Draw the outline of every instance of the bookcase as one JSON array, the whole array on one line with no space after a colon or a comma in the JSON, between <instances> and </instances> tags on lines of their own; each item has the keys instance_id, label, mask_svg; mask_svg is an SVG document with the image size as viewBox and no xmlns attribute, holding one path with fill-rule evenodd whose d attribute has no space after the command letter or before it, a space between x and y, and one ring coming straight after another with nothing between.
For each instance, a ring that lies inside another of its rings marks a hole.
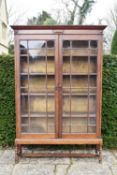
<instances>
[{"instance_id":1,"label":"bookcase","mask_svg":"<svg viewBox=\"0 0 117 175\"><path fill-rule=\"evenodd\" d=\"M96 150L96 154L84 154L89 157L94 156L98 156L101 161L101 148L102 144L101 131L101 111L102 89L102 39L103 31L106 26L13 26L15 37L15 73L16 95L16 137L15 141L16 147L16 160L22 155L22 145L40 145L38 144L47 145L62 145L66 144L71 145L75 144L76 145L95 145ZM85 156L82 154L74 154L70 153L66 154L65 153L53 156L72 156L70 157ZM42 153L38 153L38 155L31 154L26 156L51 156L51 154Z\"/></svg>"}]
</instances>

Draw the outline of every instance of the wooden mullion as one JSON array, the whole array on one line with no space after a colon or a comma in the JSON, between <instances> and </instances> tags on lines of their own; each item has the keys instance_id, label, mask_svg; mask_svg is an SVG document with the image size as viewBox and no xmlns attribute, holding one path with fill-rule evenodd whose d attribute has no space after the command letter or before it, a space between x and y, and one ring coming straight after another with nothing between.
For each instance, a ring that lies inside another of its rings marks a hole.
<instances>
[{"instance_id":1,"label":"wooden mullion","mask_svg":"<svg viewBox=\"0 0 117 175\"><path fill-rule=\"evenodd\" d=\"M62 106L63 107L62 103L63 103L62 95L63 93L62 89L63 83L63 74L62 70L63 66L63 44L62 46L63 40L63 36L59 34L58 35L58 75L59 79L58 84L58 90L59 100L58 104L59 103L58 105L59 109L58 107L59 112L58 119L58 137L61 138L62 138L62 118L63 110Z\"/></svg>"},{"instance_id":2,"label":"wooden mullion","mask_svg":"<svg viewBox=\"0 0 117 175\"><path fill-rule=\"evenodd\" d=\"M59 118L60 116L59 117L60 113L59 109L60 107L60 99L59 101L60 97L57 87L59 86L59 75L60 77L59 72L59 37L57 34L55 42L56 47L55 50L55 137L58 138L59 136L59 127L60 123L59 122Z\"/></svg>"},{"instance_id":3,"label":"wooden mullion","mask_svg":"<svg viewBox=\"0 0 117 175\"><path fill-rule=\"evenodd\" d=\"M71 107L72 103L71 98L71 94L72 80L72 74L71 76L72 72L72 41L70 39L70 50L71 48L70 55L70 92L69 96L70 102L70 134L71 132L71 119L72 121L71 116Z\"/></svg>"},{"instance_id":4,"label":"wooden mullion","mask_svg":"<svg viewBox=\"0 0 117 175\"><path fill-rule=\"evenodd\" d=\"M89 131L89 127L88 129L89 125L89 117L90 103L89 104L90 97L90 89L89 91L90 83L90 72L89 74L90 70L89 72L90 64L90 54L89 56L90 52L89 51L88 56L88 111L87 115L88 113L87 118L87 134ZM88 50L90 50L90 39L88 42Z\"/></svg>"},{"instance_id":5,"label":"wooden mullion","mask_svg":"<svg viewBox=\"0 0 117 175\"><path fill-rule=\"evenodd\" d=\"M46 57L45 55L46 59L45 58L46 66L46 91L45 95L46 101L46 124L47 134L48 132L48 94L47 81L48 80L47 73L48 73L47 70L47 41L46 41L45 45L46 53Z\"/></svg>"},{"instance_id":6,"label":"wooden mullion","mask_svg":"<svg viewBox=\"0 0 117 175\"><path fill-rule=\"evenodd\" d=\"M28 69L28 113L29 119L28 123L29 121L29 126L28 127L29 131L28 132L30 131L30 86L29 79L30 81L30 76L29 63L30 65L29 58L29 51L28 53L27 59ZM28 43L29 40L27 40L27 50L29 50Z\"/></svg>"}]
</instances>

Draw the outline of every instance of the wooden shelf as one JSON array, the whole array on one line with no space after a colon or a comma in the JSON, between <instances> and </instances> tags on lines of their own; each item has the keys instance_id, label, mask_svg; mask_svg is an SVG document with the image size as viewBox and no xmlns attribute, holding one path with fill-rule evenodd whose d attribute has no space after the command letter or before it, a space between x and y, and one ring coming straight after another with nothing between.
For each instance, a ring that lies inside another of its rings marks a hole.
<instances>
[{"instance_id":1,"label":"wooden shelf","mask_svg":"<svg viewBox=\"0 0 117 175\"><path fill-rule=\"evenodd\" d=\"M48 113L44 112L46 113L30 113L30 115L27 114L23 114L20 116L26 118L24 117L28 118L30 116L31 119L31 117L34 118L32 117L39 118L43 118L44 117L45 118L50 117L54 118L55 116L55 114L53 113Z\"/></svg>"},{"instance_id":2,"label":"wooden shelf","mask_svg":"<svg viewBox=\"0 0 117 175\"><path fill-rule=\"evenodd\" d=\"M74 89L88 89L86 90L91 89L96 89L98 87L73 87L67 86L69 87L63 87L63 89L71 89L69 88Z\"/></svg>"},{"instance_id":3,"label":"wooden shelf","mask_svg":"<svg viewBox=\"0 0 117 175\"><path fill-rule=\"evenodd\" d=\"M89 127L96 127L96 124L87 124L89 125L83 124L84 125L78 124L73 124L74 127L84 127L82 126ZM65 125L66 127L71 127L73 125L67 124L69 125ZM64 126L64 125L63 125L63 126Z\"/></svg>"},{"instance_id":4,"label":"wooden shelf","mask_svg":"<svg viewBox=\"0 0 117 175\"><path fill-rule=\"evenodd\" d=\"M24 89L28 89L28 86L24 87L22 86L19 88Z\"/></svg>"},{"instance_id":5,"label":"wooden shelf","mask_svg":"<svg viewBox=\"0 0 117 175\"><path fill-rule=\"evenodd\" d=\"M24 54L23 54L20 52L20 56L25 56L30 57L37 56L35 57L40 56L47 56L45 55L50 56L54 56L55 54L55 48L43 48L39 49L25 49L20 51L26 51L28 53Z\"/></svg>"},{"instance_id":6,"label":"wooden shelf","mask_svg":"<svg viewBox=\"0 0 117 175\"><path fill-rule=\"evenodd\" d=\"M70 92L68 93L64 93L63 96L71 96L69 95L74 96L89 96L87 95L92 96L96 96L96 93L89 93L91 92L87 93L89 92L85 93L79 92L73 92L73 90L70 94Z\"/></svg>"},{"instance_id":7,"label":"wooden shelf","mask_svg":"<svg viewBox=\"0 0 117 175\"><path fill-rule=\"evenodd\" d=\"M28 93L21 93L22 96L28 96L26 95L33 96L54 96L56 94L52 93L48 93L50 92L46 93L48 92L42 93L37 93L33 92L35 93L30 92Z\"/></svg>"},{"instance_id":8,"label":"wooden shelf","mask_svg":"<svg viewBox=\"0 0 117 175\"><path fill-rule=\"evenodd\" d=\"M21 123L21 127L28 127L29 126L28 123L23 124L25 123Z\"/></svg>"},{"instance_id":9,"label":"wooden shelf","mask_svg":"<svg viewBox=\"0 0 117 175\"><path fill-rule=\"evenodd\" d=\"M88 73L90 74L86 73L72 73L68 72L70 73L63 73L63 76L71 76L69 75L74 76L82 76L82 75L86 76L90 75L88 76L95 76L98 74L96 73ZM47 73L45 72L46 73L33 72L29 73L31 72L27 73L29 72L25 72L23 73L19 73L23 76L24 75L40 75L41 76L48 75L46 76L50 75L54 76L56 74L54 73L49 72L51 73L48 72Z\"/></svg>"},{"instance_id":10,"label":"wooden shelf","mask_svg":"<svg viewBox=\"0 0 117 175\"><path fill-rule=\"evenodd\" d=\"M37 92L39 93L32 92L26 93L25 92L21 92L21 96L29 96L27 95L32 96L54 96L55 95L54 91L53 93L47 92L49 93L45 92L45 93L40 92L42 93ZM69 95L74 96L89 96L87 95L92 96L96 96L96 93L89 93L91 92L87 93L84 93L80 92L82 93L78 92L74 92L72 91L70 95L70 91L68 94L67 92L65 93L64 91L63 96L71 96Z\"/></svg>"},{"instance_id":11,"label":"wooden shelf","mask_svg":"<svg viewBox=\"0 0 117 175\"><path fill-rule=\"evenodd\" d=\"M72 73L68 72L70 73L63 73L63 75L74 75L72 76L76 75L74 76L79 75L86 75L86 76L90 75L88 76L93 75L97 75L97 73Z\"/></svg>"},{"instance_id":12,"label":"wooden shelf","mask_svg":"<svg viewBox=\"0 0 117 175\"><path fill-rule=\"evenodd\" d=\"M54 76L56 74L52 73L48 73L50 72L44 73L33 72L29 73L31 72L27 73L29 72L25 73L21 73L19 74L23 76L24 75L28 76L29 75L34 75L45 76L48 75L46 76L50 75Z\"/></svg>"},{"instance_id":13,"label":"wooden shelf","mask_svg":"<svg viewBox=\"0 0 117 175\"><path fill-rule=\"evenodd\" d=\"M89 56L87 55L93 56L97 56L97 53L98 49L96 48L97 49L91 48L67 48L69 49L65 48L63 50L63 56L70 56L72 53L72 56Z\"/></svg>"},{"instance_id":14,"label":"wooden shelf","mask_svg":"<svg viewBox=\"0 0 117 175\"><path fill-rule=\"evenodd\" d=\"M28 55L29 54L20 54L20 59L22 57L26 57L27 59Z\"/></svg>"},{"instance_id":15,"label":"wooden shelf","mask_svg":"<svg viewBox=\"0 0 117 175\"><path fill-rule=\"evenodd\" d=\"M88 92L88 89L96 89L96 87L91 86L93 87L89 86L91 87L84 87L86 88L80 87L75 87L71 86L67 86L62 88L64 89L62 90L67 89L75 90L80 89L87 89ZM73 92L74 92L74 91L73 90Z\"/></svg>"},{"instance_id":16,"label":"wooden shelf","mask_svg":"<svg viewBox=\"0 0 117 175\"><path fill-rule=\"evenodd\" d=\"M95 118L96 116L96 114L72 114L72 111L71 113L71 117L82 118ZM66 118L70 117L70 113L66 114L63 113L63 117L68 117Z\"/></svg>"}]
</instances>

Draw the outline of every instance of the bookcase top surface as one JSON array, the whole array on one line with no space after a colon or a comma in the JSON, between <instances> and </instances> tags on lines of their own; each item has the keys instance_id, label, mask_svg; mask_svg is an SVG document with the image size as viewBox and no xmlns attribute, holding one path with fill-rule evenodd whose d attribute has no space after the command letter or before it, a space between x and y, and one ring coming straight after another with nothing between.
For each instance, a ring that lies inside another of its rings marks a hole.
<instances>
[{"instance_id":1,"label":"bookcase top surface","mask_svg":"<svg viewBox=\"0 0 117 175\"><path fill-rule=\"evenodd\" d=\"M10 27L14 30L104 30L106 27L106 25L47 25L49 26L43 25L14 25Z\"/></svg>"}]
</instances>

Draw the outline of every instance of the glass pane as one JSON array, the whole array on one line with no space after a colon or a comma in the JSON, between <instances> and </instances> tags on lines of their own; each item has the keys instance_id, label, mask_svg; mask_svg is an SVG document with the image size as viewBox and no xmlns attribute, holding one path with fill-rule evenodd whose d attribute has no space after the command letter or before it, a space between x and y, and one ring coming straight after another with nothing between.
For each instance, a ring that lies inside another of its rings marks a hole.
<instances>
[{"instance_id":1,"label":"glass pane","mask_svg":"<svg viewBox=\"0 0 117 175\"><path fill-rule=\"evenodd\" d=\"M96 125L96 118L94 117L89 117L88 124L91 125Z\"/></svg>"},{"instance_id":2,"label":"glass pane","mask_svg":"<svg viewBox=\"0 0 117 175\"><path fill-rule=\"evenodd\" d=\"M30 118L30 132L33 133L46 133L47 131L46 118Z\"/></svg>"},{"instance_id":3,"label":"glass pane","mask_svg":"<svg viewBox=\"0 0 117 175\"><path fill-rule=\"evenodd\" d=\"M21 129L22 133L29 133L29 126L21 126Z\"/></svg>"},{"instance_id":4,"label":"glass pane","mask_svg":"<svg viewBox=\"0 0 117 175\"><path fill-rule=\"evenodd\" d=\"M73 56L72 58L72 62L71 69L72 73L88 73L88 57L86 57L80 56L82 57L77 56Z\"/></svg>"},{"instance_id":5,"label":"glass pane","mask_svg":"<svg viewBox=\"0 0 117 175\"><path fill-rule=\"evenodd\" d=\"M49 40L48 42L47 40L47 47L49 48L53 48L54 46L54 41L53 40Z\"/></svg>"},{"instance_id":6,"label":"glass pane","mask_svg":"<svg viewBox=\"0 0 117 175\"><path fill-rule=\"evenodd\" d=\"M41 96L30 96L30 113L33 114L41 114L39 115L43 114L46 114L46 108L47 110L46 102L46 98L47 97L43 96L39 95Z\"/></svg>"},{"instance_id":7,"label":"glass pane","mask_svg":"<svg viewBox=\"0 0 117 175\"><path fill-rule=\"evenodd\" d=\"M47 88L49 89L51 89L49 88L54 89L55 85L55 76L53 75L48 75L47 78Z\"/></svg>"},{"instance_id":8,"label":"glass pane","mask_svg":"<svg viewBox=\"0 0 117 175\"><path fill-rule=\"evenodd\" d=\"M21 42L20 40L20 49L27 49L28 48L27 41L26 40L22 40Z\"/></svg>"},{"instance_id":9,"label":"glass pane","mask_svg":"<svg viewBox=\"0 0 117 175\"><path fill-rule=\"evenodd\" d=\"M71 131L71 126L70 121L71 123L70 117L64 118L66 117L63 117L62 122L62 132L65 133L70 133Z\"/></svg>"},{"instance_id":10,"label":"glass pane","mask_svg":"<svg viewBox=\"0 0 117 175\"><path fill-rule=\"evenodd\" d=\"M70 114L70 96L66 94L63 94L63 106L62 104L63 115L64 117L68 117Z\"/></svg>"},{"instance_id":11,"label":"glass pane","mask_svg":"<svg viewBox=\"0 0 117 175\"><path fill-rule=\"evenodd\" d=\"M23 73L28 73L28 64L27 57L25 56L21 56L20 59L20 72Z\"/></svg>"},{"instance_id":12,"label":"glass pane","mask_svg":"<svg viewBox=\"0 0 117 175\"><path fill-rule=\"evenodd\" d=\"M89 73L96 73L97 71L97 57L93 56L91 57L90 58L90 62L89 69Z\"/></svg>"},{"instance_id":13,"label":"glass pane","mask_svg":"<svg viewBox=\"0 0 117 175\"><path fill-rule=\"evenodd\" d=\"M21 117L21 125L24 126L28 126L29 122L29 121L28 117Z\"/></svg>"},{"instance_id":14,"label":"glass pane","mask_svg":"<svg viewBox=\"0 0 117 175\"><path fill-rule=\"evenodd\" d=\"M28 76L26 75L21 75L20 79L21 87L24 88L28 88Z\"/></svg>"},{"instance_id":15,"label":"glass pane","mask_svg":"<svg viewBox=\"0 0 117 175\"><path fill-rule=\"evenodd\" d=\"M71 121L71 132L74 133L87 133L87 118L73 118Z\"/></svg>"},{"instance_id":16,"label":"glass pane","mask_svg":"<svg viewBox=\"0 0 117 175\"><path fill-rule=\"evenodd\" d=\"M43 40L30 40L29 39L28 44L29 49L37 49L44 48L45 47L45 43L47 43Z\"/></svg>"},{"instance_id":17,"label":"glass pane","mask_svg":"<svg viewBox=\"0 0 117 175\"><path fill-rule=\"evenodd\" d=\"M82 40L73 40L72 43L72 48L88 48L88 41Z\"/></svg>"},{"instance_id":18,"label":"glass pane","mask_svg":"<svg viewBox=\"0 0 117 175\"><path fill-rule=\"evenodd\" d=\"M48 116L47 121L47 127L48 133L54 133L55 131L55 96L54 95L52 96L48 95L47 98L47 118Z\"/></svg>"},{"instance_id":19,"label":"glass pane","mask_svg":"<svg viewBox=\"0 0 117 175\"><path fill-rule=\"evenodd\" d=\"M54 95L52 96L48 96L47 101L47 108L48 114L55 114L55 99Z\"/></svg>"},{"instance_id":20,"label":"glass pane","mask_svg":"<svg viewBox=\"0 0 117 175\"><path fill-rule=\"evenodd\" d=\"M89 91L90 95L96 95L96 87L89 87Z\"/></svg>"},{"instance_id":21,"label":"glass pane","mask_svg":"<svg viewBox=\"0 0 117 175\"><path fill-rule=\"evenodd\" d=\"M90 47L93 48L97 48L97 41L95 40L91 40L90 43Z\"/></svg>"},{"instance_id":22,"label":"glass pane","mask_svg":"<svg viewBox=\"0 0 117 175\"><path fill-rule=\"evenodd\" d=\"M96 87L96 80L97 76L95 75L90 75L89 80L89 87Z\"/></svg>"},{"instance_id":23,"label":"glass pane","mask_svg":"<svg viewBox=\"0 0 117 175\"><path fill-rule=\"evenodd\" d=\"M89 101L89 114L96 114L96 96L90 96Z\"/></svg>"},{"instance_id":24,"label":"glass pane","mask_svg":"<svg viewBox=\"0 0 117 175\"><path fill-rule=\"evenodd\" d=\"M48 133L54 133L55 131L55 119L53 118L48 118Z\"/></svg>"},{"instance_id":25,"label":"glass pane","mask_svg":"<svg viewBox=\"0 0 117 175\"><path fill-rule=\"evenodd\" d=\"M48 48L46 51L47 56L54 56L55 54L55 50L51 48Z\"/></svg>"},{"instance_id":26,"label":"glass pane","mask_svg":"<svg viewBox=\"0 0 117 175\"><path fill-rule=\"evenodd\" d=\"M68 40L64 40L63 43L63 48L69 48L70 46L70 41Z\"/></svg>"},{"instance_id":27,"label":"glass pane","mask_svg":"<svg viewBox=\"0 0 117 175\"><path fill-rule=\"evenodd\" d=\"M69 133L70 131L70 122L71 122L70 118L71 112L70 107L71 109L70 105L71 107L70 100L70 95L66 93L64 93L63 96L63 101L62 108L63 112L62 116L63 114L62 123L62 127L63 133ZM70 89L68 89L68 92L70 92Z\"/></svg>"},{"instance_id":28,"label":"glass pane","mask_svg":"<svg viewBox=\"0 0 117 175\"><path fill-rule=\"evenodd\" d=\"M43 92L44 89L46 89L46 76L42 75L30 75L29 78L29 91L32 92Z\"/></svg>"},{"instance_id":29,"label":"glass pane","mask_svg":"<svg viewBox=\"0 0 117 175\"><path fill-rule=\"evenodd\" d=\"M34 60L34 57L43 56L47 55L46 54L46 49L44 48L45 49L41 49L37 50L39 49L35 50L28 50L29 54L29 56L33 58Z\"/></svg>"},{"instance_id":30,"label":"glass pane","mask_svg":"<svg viewBox=\"0 0 117 175\"><path fill-rule=\"evenodd\" d=\"M81 88L83 90L82 88L87 88L88 86L88 75L72 75L72 87L75 88Z\"/></svg>"},{"instance_id":31,"label":"glass pane","mask_svg":"<svg viewBox=\"0 0 117 175\"><path fill-rule=\"evenodd\" d=\"M96 133L96 126L88 126L88 133Z\"/></svg>"},{"instance_id":32,"label":"glass pane","mask_svg":"<svg viewBox=\"0 0 117 175\"><path fill-rule=\"evenodd\" d=\"M22 49L21 51L20 49L20 54L23 55L28 55L28 50L26 49Z\"/></svg>"},{"instance_id":33,"label":"glass pane","mask_svg":"<svg viewBox=\"0 0 117 175\"><path fill-rule=\"evenodd\" d=\"M27 41L23 40L21 41L20 42L20 54L24 55L28 54L28 49L27 51L28 48Z\"/></svg>"},{"instance_id":34,"label":"glass pane","mask_svg":"<svg viewBox=\"0 0 117 175\"><path fill-rule=\"evenodd\" d=\"M64 56L63 59L63 73L70 73L70 57L68 56Z\"/></svg>"},{"instance_id":35,"label":"glass pane","mask_svg":"<svg viewBox=\"0 0 117 175\"><path fill-rule=\"evenodd\" d=\"M72 96L71 101L71 110L73 114L77 114L75 113L82 114L87 113L88 109L88 101L87 96Z\"/></svg>"},{"instance_id":36,"label":"glass pane","mask_svg":"<svg viewBox=\"0 0 117 175\"><path fill-rule=\"evenodd\" d=\"M28 96L23 96L22 94L21 99L21 115L28 115L28 106L29 108L28 101Z\"/></svg>"},{"instance_id":37,"label":"glass pane","mask_svg":"<svg viewBox=\"0 0 117 175\"><path fill-rule=\"evenodd\" d=\"M70 75L64 75L63 78L63 88L70 87Z\"/></svg>"},{"instance_id":38,"label":"glass pane","mask_svg":"<svg viewBox=\"0 0 117 175\"><path fill-rule=\"evenodd\" d=\"M54 56L48 56L47 59L47 73L55 73L55 63Z\"/></svg>"},{"instance_id":39,"label":"glass pane","mask_svg":"<svg viewBox=\"0 0 117 175\"><path fill-rule=\"evenodd\" d=\"M46 73L46 58L43 56L35 56L31 57L30 55L29 60L29 72L33 72L31 73L35 72L42 73Z\"/></svg>"}]
</instances>

